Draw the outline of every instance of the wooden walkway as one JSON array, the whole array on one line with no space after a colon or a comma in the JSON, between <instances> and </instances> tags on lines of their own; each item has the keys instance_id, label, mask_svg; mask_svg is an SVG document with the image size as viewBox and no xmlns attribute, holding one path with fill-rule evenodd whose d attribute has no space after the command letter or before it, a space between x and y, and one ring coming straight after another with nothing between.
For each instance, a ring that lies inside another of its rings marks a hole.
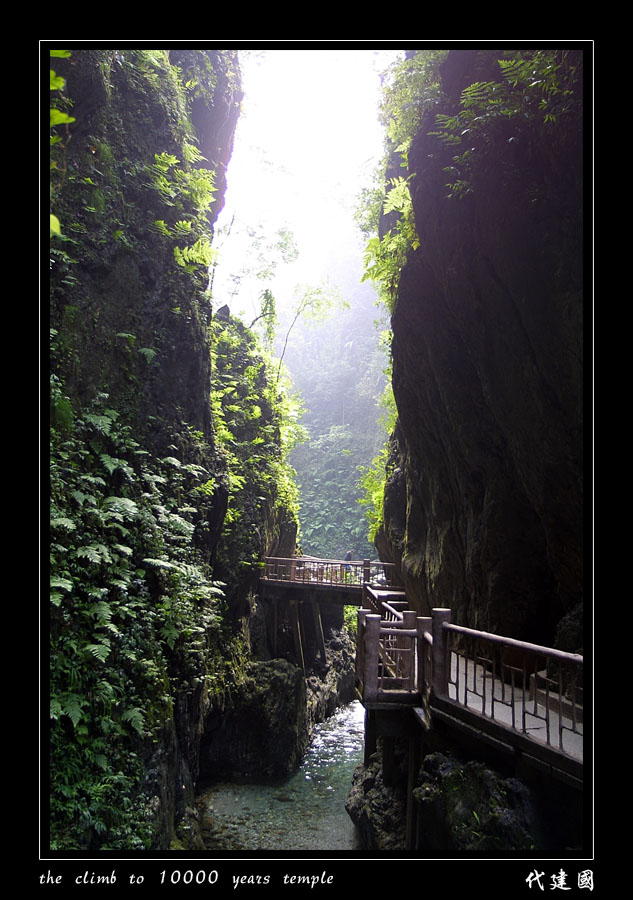
<instances>
[{"instance_id":1,"label":"wooden walkway","mask_svg":"<svg viewBox=\"0 0 633 900\"><path fill-rule=\"evenodd\" d=\"M583 657L454 624L449 609L433 609L429 618L409 609L405 590L397 585L394 567L382 562L302 559L267 559L260 585L260 595L271 600L274 613L272 633L275 642L281 609L289 610L296 656L305 671L306 632L310 622L324 663L326 659L320 608L357 605L356 692L365 709L365 765L379 748L385 784L395 777L395 741L399 738L408 741L407 850L418 848L420 837L419 812L414 792L422 756L437 750L462 753L466 758L481 760L526 779L557 798L559 807L582 819L583 773Z\"/></svg>"},{"instance_id":2,"label":"wooden walkway","mask_svg":"<svg viewBox=\"0 0 633 900\"><path fill-rule=\"evenodd\" d=\"M278 589L291 588L302 588L306 590L316 590L329 595L328 599L348 605L361 605L363 588L366 583L377 588L391 585L395 575L395 568L392 564L367 560L334 560L311 557L283 558L270 557L265 559L264 571L261 580L263 586L268 588L269 595Z\"/></svg>"},{"instance_id":3,"label":"wooden walkway","mask_svg":"<svg viewBox=\"0 0 633 900\"><path fill-rule=\"evenodd\" d=\"M434 608L432 617L421 617L397 603L386 601L379 592L366 585L363 607L358 614L356 677L359 696L368 710L396 706L415 708L417 717L429 723L440 720L458 722L517 752L526 753L582 782L583 743L582 656L467 628L451 623L451 610Z\"/></svg>"},{"instance_id":4,"label":"wooden walkway","mask_svg":"<svg viewBox=\"0 0 633 900\"><path fill-rule=\"evenodd\" d=\"M455 751L468 759L478 759L523 779L554 800L565 820L582 822L583 786L583 657L467 628L452 623L449 609L432 609L432 617L421 617L407 608L406 598L387 598L367 585L358 614L356 681L358 695L365 708L365 765L381 743L383 780L389 784L394 776L395 738L408 739L408 771L406 829L406 850L419 849L422 834L415 790L422 757L436 751Z\"/></svg>"},{"instance_id":5,"label":"wooden walkway","mask_svg":"<svg viewBox=\"0 0 633 900\"><path fill-rule=\"evenodd\" d=\"M322 617L323 610L328 606L341 607L362 605L365 585L386 589L394 577L395 567L387 563L364 560L333 560L310 557L284 558L269 557L265 559L264 570L260 579L259 588L260 597L269 602L271 625L268 632L273 654L277 653L280 630L283 622L288 621L291 629L295 656L305 672L309 643L315 644L317 653L325 662L325 644Z\"/></svg>"},{"instance_id":6,"label":"wooden walkway","mask_svg":"<svg viewBox=\"0 0 633 900\"><path fill-rule=\"evenodd\" d=\"M293 559L267 558L260 586L263 597L288 598L297 654L303 666L305 639L298 608L306 603L312 606L312 616L320 650L325 659L320 602L359 606L356 661L357 694L367 710L409 711L426 729L445 722L477 732L482 740L511 748L509 752L530 754L541 763L565 774L570 780L582 782L583 740L583 657L452 624L450 609L435 609L431 617L421 617L408 607L405 590L396 584L395 566L384 562L333 560L305 557Z\"/></svg>"}]
</instances>

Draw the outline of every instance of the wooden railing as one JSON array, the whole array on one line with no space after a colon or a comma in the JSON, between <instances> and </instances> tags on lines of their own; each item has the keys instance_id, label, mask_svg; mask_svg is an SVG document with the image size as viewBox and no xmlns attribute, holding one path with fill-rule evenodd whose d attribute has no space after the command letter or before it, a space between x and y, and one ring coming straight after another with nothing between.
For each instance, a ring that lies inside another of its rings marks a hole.
<instances>
[{"instance_id":1,"label":"wooden railing","mask_svg":"<svg viewBox=\"0 0 633 900\"><path fill-rule=\"evenodd\" d=\"M582 702L583 656L459 626L450 622L450 610L434 611L433 639L439 643L433 657L432 696L445 698L481 716L527 736L536 737L552 748L582 758L583 709ZM439 673L435 673L435 660L441 656L442 660Z\"/></svg>"},{"instance_id":2,"label":"wooden railing","mask_svg":"<svg viewBox=\"0 0 633 900\"><path fill-rule=\"evenodd\" d=\"M310 585L362 588L364 583L390 585L394 583L396 570L394 564L367 560L337 560L308 557L284 558L268 557L265 561L263 578L269 581Z\"/></svg>"},{"instance_id":3,"label":"wooden railing","mask_svg":"<svg viewBox=\"0 0 633 900\"><path fill-rule=\"evenodd\" d=\"M407 703L419 703L417 660L416 649L419 636L416 612L404 610L401 615L391 620L382 619L377 613L360 610L358 616L357 677L361 698L364 703L396 702Z\"/></svg>"},{"instance_id":4,"label":"wooden railing","mask_svg":"<svg viewBox=\"0 0 633 900\"><path fill-rule=\"evenodd\" d=\"M451 610L434 609L432 617L418 617L415 611L397 608L390 600L382 601L380 614L376 609L381 592L370 592L371 603L358 611L356 678L359 695L365 705L398 703L423 706L431 716L440 711L473 722L486 720L500 729L540 742L561 753L582 761L582 690L583 660L581 656L451 624Z\"/></svg>"}]
</instances>

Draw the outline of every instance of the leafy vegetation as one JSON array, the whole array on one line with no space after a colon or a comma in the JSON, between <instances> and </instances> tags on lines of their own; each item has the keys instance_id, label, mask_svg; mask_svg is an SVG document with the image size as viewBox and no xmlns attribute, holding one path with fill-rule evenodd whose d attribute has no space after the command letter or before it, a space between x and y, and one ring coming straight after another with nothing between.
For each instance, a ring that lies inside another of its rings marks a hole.
<instances>
[{"instance_id":1,"label":"leafy vegetation","mask_svg":"<svg viewBox=\"0 0 633 900\"><path fill-rule=\"evenodd\" d=\"M239 295L240 304L245 297L249 300L251 309L258 312L251 322L251 329L259 322L263 323L263 338L267 349L272 350L277 328L276 301L270 286L279 266L293 263L298 258L298 249L293 233L286 227L281 227L270 236L261 225L244 224L236 220L235 215L230 222L218 228L216 242L220 256L225 242L229 240L238 241L243 248L242 263L237 271L225 273L221 293L232 307ZM214 292L217 261L211 272L211 291ZM240 308L237 315L248 322L246 309Z\"/></svg>"},{"instance_id":2,"label":"leafy vegetation","mask_svg":"<svg viewBox=\"0 0 633 900\"><path fill-rule=\"evenodd\" d=\"M60 152L57 159L51 159L51 176L56 169L56 178L51 177L50 184L50 197L51 207L53 206L56 188L65 175L66 167L65 153L69 135L68 126L74 122L75 118L65 111L64 106L68 107L68 100L64 96L65 80L50 67L50 92L57 92L51 96L50 115L50 146L60 145ZM61 235L61 225L58 217L51 208L50 217L50 235ZM68 58L71 51L63 50L50 50L50 59ZM62 130L61 126L64 126L64 135L60 134Z\"/></svg>"},{"instance_id":3,"label":"leafy vegetation","mask_svg":"<svg viewBox=\"0 0 633 900\"><path fill-rule=\"evenodd\" d=\"M348 307L348 303L342 298L339 290L326 279L324 283L316 286L304 285L297 285L295 289L293 306L289 323L286 330L279 358L278 378L282 370L282 365L291 333L300 318L310 325L323 324L334 309L343 309Z\"/></svg>"},{"instance_id":4,"label":"leafy vegetation","mask_svg":"<svg viewBox=\"0 0 633 900\"><path fill-rule=\"evenodd\" d=\"M171 813L157 808L156 760L164 744L192 737L175 707L185 696L220 705L244 676L249 649L231 621L230 600L240 573L225 561L244 560L253 568L284 517L293 522L298 497L285 458L297 434L296 415L282 373L278 384L266 379L255 336L237 326L213 324L207 287L214 256L210 233L217 188L215 174L202 157L192 117L194 103L234 76L224 51L182 53L177 67L163 50L82 50L58 57L66 72L51 72L51 92L56 92L51 145L51 199L60 227L51 227L50 636L50 843L51 850L146 850L165 840L163 817ZM229 497L223 545L217 548L227 493ZM266 521L264 539L253 541L253 526ZM81 131L69 133L71 108ZM79 84L81 99L73 109L73 86Z\"/></svg>"},{"instance_id":5,"label":"leafy vegetation","mask_svg":"<svg viewBox=\"0 0 633 900\"><path fill-rule=\"evenodd\" d=\"M394 174L400 169L407 168L409 147L424 115L438 106L442 96L439 71L448 51L418 51L393 64L385 74L381 118L385 131L386 153L377 173L375 186L362 194L356 214L357 221L366 238L364 280L371 280L378 290L379 298L389 312L393 312L401 272L410 251L419 248L419 239L415 224L409 187L412 175Z\"/></svg>"},{"instance_id":6,"label":"leafy vegetation","mask_svg":"<svg viewBox=\"0 0 633 900\"><path fill-rule=\"evenodd\" d=\"M300 486L301 520L301 546L305 553L342 556L351 544L360 547L365 543L362 516L355 515L357 466L372 456L373 444L363 453L363 448L373 433L373 415L362 422L360 435L351 425L357 401L353 393L364 389L373 369L371 347L357 342L365 339L365 322L355 324L358 352L356 356L349 353L350 341L349 329L354 316L344 291L330 278L313 285L297 284L292 297L282 298L281 313L270 288L272 277L280 265L292 263L296 257L296 244L286 228L267 236L263 228L245 227L233 220L224 229L222 238L248 242L247 262L223 283L237 309L258 295L261 308L249 327L261 335L266 352L268 383L272 379L281 397L288 394L286 383L289 372L302 401L295 411L303 426L302 439L291 451L289 462L297 472L296 479ZM340 398L348 409L348 424L342 426L339 414ZM245 310L241 309L237 316L245 320ZM243 455L248 465L247 447ZM369 362L370 373L363 372ZM218 289L214 280L214 296ZM371 315L369 304L365 311Z\"/></svg>"},{"instance_id":7,"label":"leafy vegetation","mask_svg":"<svg viewBox=\"0 0 633 900\"><path fill-rule=\"evenodd\" d=\"M375 540L377 532L383 521L383 505L385 482L389 476L388 449L388 439L383 445L368 467L361 467L359 485L363 492L358 501L364 507L368 529L367 538L372 544ZM385 411L382 416L380 422L387 437L392 433L396 423L397 413L391 381L387 380L381 403Z\"/></svg>"},{"instance_id":8,"label":"leafy vegetation","mask_svg":"<svg viewBox=\"0 0 633 900\"><path fill-rule=\"evenodd\" d=\"M171 723L175 695L200 687L217 702L243 678L247 650L231 627L228 606L231 586L217 581L202 539L210 527L203 515L221 480L229 480L229 502L217 568L257 567L261 558L266 519L291 517L299 501L286 456L300 434L294 400L266 378L267 362L259 355L257 339L236 322L214 327L215 388L212 397L218 444L225 455L226 469L220 472L182 458L182 435L162 459L140 446L107 395L99 395L89 407L76 413L57 376L51 378L51 680L51 848L147 849L154 837L150 797L143 798L145 774L142 757L163 738ZM191 434L188 444L200 446L204 436ZM53 355L60 350L53 331Z\"/></svg>"},{"instance_id":9,"label":"leafy vegetation","mask_svg":"<svg viewBox=\"0 0 633 900\"><path fill-rule=\"evenodd\" d=\"M259 566L267 543L271 543L273 530L282 522L296 530L298 526L299 495L288 457L294 446L304 438L304 431L299 423L301 407L298 397L292 393L287 377L280 377L279 362L263 349L257 336L237 319L216 319L213 323L214 387L211 398L218 443L226 458L229 484L229 498L220 552L221 564L228 569L246 569Z\"/></svg>"},{"instance_id":10,"label":"leafy vegetation","mask_svg":"<svg viewBox=\"0 0 633 900\"><path fill-rule=\"evenodd\" d=\"M365 190L360 197L355 219L366 240L362 280L372 282L378 293L378 301L389 314L393 313L397 299L401 272L411 252L419 249L420 241L416 226L410 189L412 175L407 172L409 147L423 117L437 108L442 99L440 67L447 54L446 50L410 52L402 59L394 63L384 75L381 120L385 130L385 155L376 173L374 186ZM384 388L381 403L385 411L379 423L380 443L369 464L357 467L360 477L357 484L360 495L357 500L365 509L367 540L372 545L383 518L383 496L387 476L388 436L395 424L397 413L390 382ZM390 345L390 332L384 332L383 344ZM387 376L390 380L391 359L387 364ZM407 175L400 174L403 168Z\"/></svg>"},{"instance_id":11,"label":"leafy vegetation","mask_svg":"<svg viewBox=\"0 0 633 900\"><path fill-rule=\"evenodd\" d=\"M243 677L249 648L231 625L231 602L258 571L263 554L284 531L296 534L301 497L306 552L335 558L351 548L366 556L381 518L386 455L374 408L384 385L384 362L364 300L341 309L323 327L321 314L332 309L333 293L324 286L299 289L291 315L281 322L269 281L276 265L294 259L293 235L252 233L252 261L235 277L255 280L258 306L250 329L234 318L213 317L209 286L218 257L212 231L219 181L192 120L201 103L210 111L217 93L237 78L231 51L51 50L50 87L51 200L50 565L50 841L51 850L145 850L155 845L157 823L148 768L162 742L179 727L173 712L179 697L196 694L218 704ZM420 51L397 64L388 76L383 113L389 148L379 187L368 193L359 219L368 237L365 278L375 283L386 310L393 310L402 266L419 243L410 191L413 175L405 170L412 138L423 120L453 157L446 173L451 199L479 189L487 149L522 141L526 130L539 123L544 150L577 100L577 58L558 50L503 54L496 77L468 86L456 108L444 107L439 72L446 51ZM305 412L289 385L287 366L310 405ZM370 533L358 512L359 469ZM391 428L396 410L390 397L385 427ZM313 319L315 329L294 327Z\"/></svg>"},{"instance_id":12,"label":"leafy vegetation","mask_svg":"<svg viewBox=\"0 0 633 900\"><path fill-rule=\"evenodd\" d=\"M390 179L382 207L382 214L388 216L391 212L396 214L395 224L382 236L375 235L368 240L365 250L365 272L362 280L370 280L376 284L380 299L389 311L393 312L398 289L400 274L410 251L419 248L419 241L415 227L412 203L407 179L400 177Z\"/></svg>"},{"instance_id":13,"label":"leafy vegetation","mask_svg":"<svg viewBox=\"0 0 633 900\"><path fill-rule=\"evenodd\" d=\"M202 466L185 463L174 456L157 459L140 446L104 395L69 419L60 413L71 405L55 375L50 381L54 425L51 429L50 474L51 483L50 600L51 671L50 676L51 848L147 849L154 837L151 806L143 791L145 774L139 745L149 748L161 739L170 720L175 693L202 681L208 694L219 696L240 673L226 662L242 653L222 620L225 606L223 586L215 582L204 556L192 540L200 524L197 494L210 475Z\"/></svg>"},{"instance_id":14,"label":"leafy vegetation","mask_svg":"<svg viewBox=\"0 0 633 900\"><path fill-rule=\"evenodd\" d=\"M570 117L575 118L582 101L580 89L582 66L578 52L554 49L531 51L506 51L498 61L494 79L474 82L463 90L458 110L451 114L436 114L436 130L429 132L449 147L458 150L445 170L451 179L447 184L449 198L462 198L475 190L478 176L489 168L492 160L498 161L504 148L513 145L519 149L529 140L533 143L556 143L560 127ZM507 173L512 164L511 158L503 162Z\"/></svg>"},{"instance_id":15,"label":"leafy vegetation","mask_svg":"<svg viewBox=\"0 0 633 900\"><path fill-rule=\"evenodd\" d=\"M341 276L350 307L336 310L325 324L297 328L287 354L288 367L307 407L301 421L308 433L308 439L293 451L291 458L300 488L302 549L310 555L341 559L349 549L355 558L374 557L375 551L367 539L367 529L359 505L358 472L373 458L382 439L382 432L378 422L378 402L384 387L384 352L373 320L375 293L366 286L347 286Z\"/></svg>"}]
</instances>

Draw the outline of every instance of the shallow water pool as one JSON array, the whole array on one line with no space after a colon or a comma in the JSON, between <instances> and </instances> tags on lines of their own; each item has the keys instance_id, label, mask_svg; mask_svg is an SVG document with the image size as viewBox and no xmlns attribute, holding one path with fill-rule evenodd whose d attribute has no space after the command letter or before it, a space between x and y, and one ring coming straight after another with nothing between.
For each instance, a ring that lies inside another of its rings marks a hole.
<instances>
[{"instance_id":1,"label":"shallow water pool","mask_svg":"<svg viewBox=\"0 0 633 900\"><path fill-rule=\"evenodd\" d=\"M315 727L313 739L299 770L287 780L273 784L246 784L222 783L211 786L201 793L198 803L204 818L213 828L215 849L224 841L225 849L245 849L265 851L349 851L359 848L356 829L345 809L345 802L351 787L353 771L363 757L364 709L358 701L343 706L329 719Z\"/></svg>"}]
</instances>

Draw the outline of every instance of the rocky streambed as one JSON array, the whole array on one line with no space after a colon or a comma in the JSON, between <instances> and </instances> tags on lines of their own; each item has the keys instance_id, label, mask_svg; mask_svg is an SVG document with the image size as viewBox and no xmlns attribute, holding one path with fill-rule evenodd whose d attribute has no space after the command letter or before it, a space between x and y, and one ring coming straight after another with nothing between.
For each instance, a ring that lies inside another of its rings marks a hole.
<instances>
[{"instance_id":1,"label":"rocky streambed","mask_svg":"<svg viewBox=\"0 0 633 900\"><path fill-rule=\"evenodd\" d=\"M355 769L362 758L363 748L364 710L358 700L339 708L334 714L315 726L313 736L300 767L290 777L262 783L245 783L225 782L214 784L200 793L197 804L202 836L206 848L215 851L258 851L269 852L307 850L312 852L351 851L359 849L359 838L356 828L345 807Z\"/></svg>"},{"instance_id":2,"label":"rocky streambed","mask_svg":"<svg viewBox=\"0 0 633 900\"><path fill-rule=\"evenodd\" d=\"M354 641L344 630L328 635L325 660L317 660L307 674L285 658L254 661L249 665L245 682L237 687L224 707L213 711L208 717L200 749L200 769L196 809L199 834L206 849L213 851L271 850L345 850L357 847L357 831L345 808L354 770L362 758L364 709L354 698Z\"/></svg>"}]
</instances>

